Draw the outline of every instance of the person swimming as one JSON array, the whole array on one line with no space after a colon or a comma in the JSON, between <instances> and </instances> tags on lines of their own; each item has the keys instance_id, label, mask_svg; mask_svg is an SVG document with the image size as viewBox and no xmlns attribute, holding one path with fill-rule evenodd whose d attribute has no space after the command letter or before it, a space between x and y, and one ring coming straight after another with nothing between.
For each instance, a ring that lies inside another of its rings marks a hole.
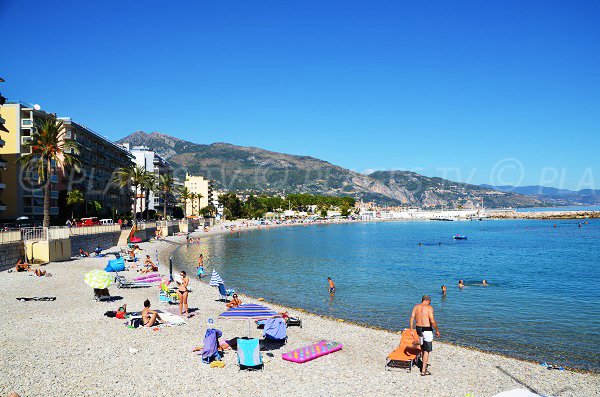
<instances>
[{"instance_id":1,"label":"person swimming","mask_svg":"<svg viewBox=\"0 0 600 397\"><path fill-rule=\"evenodd\" d=\"M445 297L446 297L447 289L445 285L443 285L441 286L442 296Z\"/></svg>"},{"instance_id":2,"label":"person swimming","mask_svg":"<svg viewBox=\"0 0 600 397\"><path fill-rule=\"evenodd\" d=\"M335 284L331 278L332 277L328 277L327 280L329 284L329 291L330 293L334 293L335 291Z\"/></svg>"},{"instance_id":3,"label":"person swimming","mask_svg":"<svg viewBox=\"0 0 600 397\"><path fill-rule=\"evenodd\" d=\"M484 279L482 282L482 286L488 286L489 285L487 281Z\"/></svg>"},{"instance_id":4,"label":"person swimming","mask_svg":"<svg viewBox=\"0 0 600 397\"><path fill-rule=\"evenodd\" d=\"M464 287L464 283L462 279L460 281L459 279L458 286L458 287L462 289Z\"/></svg>"}]
</instances>

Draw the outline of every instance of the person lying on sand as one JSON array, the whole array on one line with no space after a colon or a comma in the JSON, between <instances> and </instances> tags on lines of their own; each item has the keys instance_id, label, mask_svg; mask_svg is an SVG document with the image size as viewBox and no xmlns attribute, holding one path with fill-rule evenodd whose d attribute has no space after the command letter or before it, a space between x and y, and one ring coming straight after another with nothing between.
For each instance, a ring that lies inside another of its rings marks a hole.
<instances>
[{"instance_id":1,"label":"person lying on sand","mask_svg":"<svg viewBox=\"0 0 600 397\"><path fill-rule=\"evenodd\" d=\"M228 308L237 307L241 305L242 303L243 302L239 299L237 294L235 292L232 297L232 300L228 303L226 305Z\"/></svg>"},{"instance_id":2,"label":"person lying on sand","mask_svg":"<svg viewBox=\"0 0 600 397\"><path fill-rule=\"evenodd\" d=\"M30 270L30 265L27 263L22 260L24 259L19 259L19 260L16 264L15 269L17 272L28 271Z\"/></svg>"},{"instance_id":3,"label":"person lying on sand","mask_svg":"<svg viewBox=\"0 0 600 397\"><path fill-rule=\"evenodd\" d=\"M34 273L36 276L41 277L46 275L46 271L44 270L42 270L38 268L38 269L35 270Z\"/></svg>"},{"instance_id":4,"label":"person lying on sand","mask_svg":"<svg viewBox=\"0 0 600 397\"><path fill-rule=\"evenodd\" d=\"M151 304L149 300L147 298L144 302L144 308L142 311L142 320L145 327L151 327L157 324L161 319L157 312L154 310L150 309Z\"/></svg>"},{"instance_id":5,"label":"person lying on sand","mask_svg":"<svg viewBox=\"0 0 600 397\"><path fill-rule=\"evenodd\" d=\"M90 256L88 252L83 250L81 247L79 250L79 256L82 257L88 257Z\"/></svg>"}]
</instances>

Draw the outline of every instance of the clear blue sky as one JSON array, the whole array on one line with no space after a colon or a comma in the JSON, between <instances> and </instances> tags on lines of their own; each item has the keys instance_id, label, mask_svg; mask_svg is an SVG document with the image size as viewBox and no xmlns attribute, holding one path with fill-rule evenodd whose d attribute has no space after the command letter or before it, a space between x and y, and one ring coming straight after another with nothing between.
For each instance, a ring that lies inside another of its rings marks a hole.
<instances>
[{"instance_id":1,"label":"clear blue sky","mask_svg":"<svg viewBox=\"0 0 600 397\"><path fill-rule=\"evenodd\" d=\"M200 1L196 2L76 1L45 2L0 0L0 24L2 31L0 74L6 81L0 88L6 97L40 104L46 110L76 119L113 140L138 130L159 131L200 143L225 142L317 157L361 172L370 169L408 169L474 183L542 184L570 188L600 187L600 1L501 0L457 1Z\"/></svg>"}]
</instances>

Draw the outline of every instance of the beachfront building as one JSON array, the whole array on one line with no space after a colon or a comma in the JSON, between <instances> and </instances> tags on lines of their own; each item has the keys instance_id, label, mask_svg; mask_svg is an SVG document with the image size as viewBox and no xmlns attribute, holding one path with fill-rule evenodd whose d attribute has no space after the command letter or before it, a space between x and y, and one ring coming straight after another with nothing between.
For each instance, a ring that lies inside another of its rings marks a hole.
<instances>
[{"instance_id":1,"label":"beachfront building","mask_svg":"<svg viewBox=\"0 0 600 397\"><path fill-rule=\"evenodd\" d=\"M128 143L124 143L123 147L130 152L133 157L135 164L153 175L157 184L161 175L169 174L172 175L173 171L171 166L167 160L154 151L145 146L132 146ZM137 197L135 211L142 214L147 208L151 211L162 212L162 199L158 193L151 189L148 192L148 196L146 199L146 191L142 189L136 193ZM170 204L167 209L169 212L172 211L172 205Z\"/></svg>"},{"instance_id":2,"label":"beachfront building","mask_svg":"<svg viewBox=\"0 0 600 397\"><path fill-rule=\"evenodd\" d=\"M1 156L0 159L0 194L6 187L2 180L2 175L7 163ZM0 132L9 132L4 125L5 121L0 115ZM6 206L0 199L0 213L6 210ZM6 98L0 94L0 109L5 102ZM0 133L0 149L4 147L5 142L2 138L2 136ZM0 79L0 83L5 81L1 77Z\"/></svg>"},{"instance_id":3,"label":"beachfront building","mask_svg":"<svg viewBox=\"0 0 600 397\"><path fill-rule=\"evenodd\" d=\"M32 105L22 102L8 102L0 107L0 116L4 121L4 125L9 133L3 135L3 144L0 148L0 156L3 160L5 169L2 176L2 183L5 187L0 190L0 201L5 209L0 212L0 220L13 221L19 217L25 216L32 220L41 220L43 216L43 188L37 185L37 173L31 171L24 173L22 167L15 163L22 154L26 154L27 150L23 146L31 137L36 122L55 116L41 110L40 105ZM59 194L57 189L59 176L55 165L53 162L50 177L51 188L50 207L50 214L55 216L59 214L58 198Z\"/></svg>"},{"instance_id":4,"label":"beachfront building","mask_svg":"<svg viewBox=\"0 0 600 397\"><path fill-rule=\"evenodd\" d=\"M131 195L126 189L122 189L112 181L116 169L131 166L134 157L121 146L112 142L98 133L68 117L60 117L65 129L65 138L74 140L78 144L75 152L81 163L79 171L73 168L63 170L58 187L61 203L66 197L66 192L76 189L81 190L84 195L86 212L92 202L100 203L99 215L106 218L115 218L130 213L132 202Z\"/></svg>"},{"instance_id":5,"label":"beachfront building","mask_svg":"<svg viewBox=\"0 0 600 397\"><path fill-rule=\"evenodd\" d=\"M199 214L199 210L207 206L211 203L213 203L213 188L212 181L201 176L189 175L187 172L184 185L190 193L193 193L200 196L195 200L186 200L186 214L189 216L196 216Z\"/></svg>"}]
</instances>

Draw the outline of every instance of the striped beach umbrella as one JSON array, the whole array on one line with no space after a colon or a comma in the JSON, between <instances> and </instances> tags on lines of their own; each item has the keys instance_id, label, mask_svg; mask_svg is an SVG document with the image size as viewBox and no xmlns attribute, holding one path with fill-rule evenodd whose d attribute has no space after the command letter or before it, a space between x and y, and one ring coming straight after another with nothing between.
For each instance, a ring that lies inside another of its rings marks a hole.
<instances>
[{"instance_id":1,"label":"striped beach umbrella","mask_svg":"<svg viewBox=\"0 0 600 397\"><path fill-rule=\"evenodd\" d=\"M248 337L250 337L251 327L251 321L256 320L262 320L280 316L277 312L265 306L257 304L243 304L239 306L230 308L226 311L220 314L219 318L227 319L244 320L248 320Z\"/></svg>"},{"instance_id":2,"label":"striped beach umbrella","mask_svg":"<svg viewBox=\"0 0 600 397\"><path fill-rule=\"evenodd\" d=\"M209 284L211 286L217 286L217 288L219 284L224 284L223 280L222 279L215 269L213 269L211 277Z\"/></svg>"},{"instance_id":3,"label":"striped beach umbrella","mask_svg":"<svg viewBox=\"0 0 600 397\"><path fill-rule=\"evenodd\" d=\"M109 273L103 270L94 269L84 275L84 282L92 288L97 289L104 289L111 285L113 281L113 276Z\"/></svg>"}]
</instances>

